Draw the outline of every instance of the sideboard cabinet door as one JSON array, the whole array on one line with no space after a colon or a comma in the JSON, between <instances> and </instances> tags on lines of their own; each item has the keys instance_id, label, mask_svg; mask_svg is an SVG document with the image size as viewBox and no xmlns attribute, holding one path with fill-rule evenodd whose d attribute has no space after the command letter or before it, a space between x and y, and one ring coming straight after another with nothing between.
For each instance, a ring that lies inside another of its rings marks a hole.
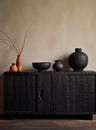
<instances>
[{"instance_id":1,"label":"sideboard cabinet door","mask_svg":"<svg viewBox=\"0 0 96 130\"><path fill-rule=\"evenodd\" d=\"M18 74L8 73L10 74L5 74L4 79L5 83L4 81L5 86L4 90L5 94L4 93L5 101L5 105L4 103L5 109L5 113L8 114L34 114L32 115L36 114L36 77L32 75L22 74L16 73Z\"/></svg>"},{"instance_id":2,"label":"sideboard cabinet door","mask_svg":"<svg viewBox=\"0 0 96 130\"><path fill-rule=\"evenodd\" d=\"M95 75L89 74L71 74L70 76L69 74L70 88L70 96L71 94L70 101L70 111L74 113L75 114L88 114L88 113L90 114L94 112L95 112Z\"/></svg>"},{"instance_id":3,"label":"sideboard cabinet door","mask_svg":"<svg viewBox=\"0 0 96 130\"><path fill-rule=\"evenodd\" d=\"M42 73L38 75L37 78L37 93L38 91L37 98L38 112L39 115L49 115L50 113L50 109L51 105L50 107L51 103L51 76L48 72L48 74L44 73Z\"/></svg>"},{"instance_id":4,"label":"sideboard cabinet door","mask_svg":"<svg viewBox=\"0 0 96 130\"><path fill-rule=\"evenodd\" d=\"M61 115L66 113L67 114L69 110L70 100L70 93L69 84L68 75L65 74L61 72L62 73L58 72L52 75L52 79L51 83L52 81L51 88L51 112L54 114L59 115L59 114Z\"/></svg>"},{"instance_id":5,"label":"sideboard cabinet door","mask_svg":"<svg viewBox=\"0 0 96 130\"><path fill-rule=\"evenodd\" d=\"M80 73L62 73L59 72L52 75L51 92L51 109L52 113L57 114L76 114L74 115L83 114L91 114L95 112L95 76L94 74Z\"/></svg>"}]
</instances>

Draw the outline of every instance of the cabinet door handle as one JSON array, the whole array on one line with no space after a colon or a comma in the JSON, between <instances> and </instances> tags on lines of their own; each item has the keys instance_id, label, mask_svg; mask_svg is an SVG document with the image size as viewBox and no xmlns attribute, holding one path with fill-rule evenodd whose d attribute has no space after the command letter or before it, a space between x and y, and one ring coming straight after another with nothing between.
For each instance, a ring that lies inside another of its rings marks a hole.
<instances>
[{"instance_id":1,"label":"cabinet door handle","mask_svg":"<svg viewBox=\"0 0 96 130\"><path fill-rule=\"evenodd\" d=\"M43 99L43 90L40 90L40 99Z\"/></svg>"}]
</instances>

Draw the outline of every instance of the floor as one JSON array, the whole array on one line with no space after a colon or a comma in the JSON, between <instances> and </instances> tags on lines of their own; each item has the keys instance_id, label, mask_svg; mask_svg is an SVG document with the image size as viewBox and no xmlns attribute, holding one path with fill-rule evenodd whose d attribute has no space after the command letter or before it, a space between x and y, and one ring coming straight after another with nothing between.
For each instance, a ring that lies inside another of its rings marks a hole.
<instances>
[{"instance_id":1,"label":"floor","mask_svg":"<svg viewBox=\"0 0 96 130\"><path fill-rule=\"evenodd\" d=\"M0 130L96 130L96 115L94 115L93 118L93 120L87 120L77 119L79 120L73 119L18 119L10 120L0 119Z\"/></svg>"}]
</instances>

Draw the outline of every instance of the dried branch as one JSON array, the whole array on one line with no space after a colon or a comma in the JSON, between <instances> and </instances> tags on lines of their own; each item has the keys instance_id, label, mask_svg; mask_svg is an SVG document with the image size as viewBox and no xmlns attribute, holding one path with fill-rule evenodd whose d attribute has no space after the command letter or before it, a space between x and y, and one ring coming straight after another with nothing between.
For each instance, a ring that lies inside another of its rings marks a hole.
<instances>
[{"instance_id":1,"label":"dried branch","mask_svg":"<svg viewBox=\"0 0 96 130\"><path fill-rule=\"evenodd\" d=\"M8 42L3 39L0 39L0 41L6 44L13 49L13 45L12 47L9 43L8 45Z\"/></svg>"},{"instance_id":2,"label":"dried branch","mask_svg":"<svg viewBox=\"0 0 96 130\"><path fill-rule=\"evenodd\" d=\"M18 46L17 39L15 38L13 39L14 45L17 45L18 51L19 54L20 52L20 47Z\"/></svg>"},{"instance_id":3,"label":"dried branch","mask_svg":"<svg viewBox=\"0 0 96 130\"><path fill-rule=\"evenodd\" d=\"M2 31L0 31L5 37L6 38L8 39L5 39L9 41L10 44L11 42L11 44L15 50L18 55L19 51L14 44L14 41L10 38L8 34ZM7 45L9 45L8 43ZM1 40L2 40L2 39L1 38ZM6 43L6 42L5 41L5 43Z\"/></svg>"},{"instance_id":4,"label":"dried branch","mask_svg":"<svg viewBox=\"0 0 96 130\"><path fill-rule=\"evenodd\" d=\"M31 31L25 34L23 42L20 53L20 56L23 51L24 47L26 43L27 38L29 35L30 34L34 31L35 30Z\"/></svg>"},{"instance_id":5,"label":"dried branch","mask_svg":"<svg viewBox=\"0 0 96 130\"><path fill-rule=\"evenodd\" d=\"M26 43L27 37L30 36L28 35L34 31L34 30L25 34L21 48L19 46L15 46L18 45L17 42L16 38L12 39L11 38L8 33L1 31L0 32L3 36L4 37L0 37L0 41L6 44L10 47L16 51L17 55L21 55L21 54L23 51L24 47Z\"/></svg>"},{"instance_id":6,"label":"dried branch","mask_svg":"<svg viewBox=\"0 0 96 130\"><path fill-rule=\"evenodd\" d=\"M26 42L27 34L25 34L22 47L20 53L21 56L21 52L22 53Z\"/></svg>"}]
</instances>

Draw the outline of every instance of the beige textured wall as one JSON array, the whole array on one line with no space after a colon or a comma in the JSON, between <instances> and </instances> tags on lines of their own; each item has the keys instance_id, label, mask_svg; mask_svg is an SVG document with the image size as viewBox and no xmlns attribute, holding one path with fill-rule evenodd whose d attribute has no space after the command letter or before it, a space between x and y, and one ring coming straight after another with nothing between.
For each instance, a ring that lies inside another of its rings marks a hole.
<instances>
[{"instance_id":1,"label":"beige textured wall","mask_svg":"<svg viewBox=\"0 0 96 130\"><path fill-rule=\"evenodd\" d=\"M30 69L32 69L32 65L31 67L32 62L37 61L50 61L52 62L57 59L61 59L65 60L65 68L67 68L66 63L67 65L66 58L69 54L73 52L75 48L79 47L83 49L83 51L87 53L89 58L89 62L87 67L85 68L88 70L96 70L96 64L95 60L96 50L96 43L95 45L96 39L96 0L0 0L0 30L8 33L12 35L12 39L14 36L18 41L19 46L21 47L24 36L25 33L34 30L29 36L27 40L27 43L23 51L22 56L23 66L23 70ZM0 111L2 114L3 110L3 78L2 76L3 72L8 70L11 63L16 61L16 52L6 45L0 42L0 76L1 74L0 83Z\"/></svg>"}]
</instances>

